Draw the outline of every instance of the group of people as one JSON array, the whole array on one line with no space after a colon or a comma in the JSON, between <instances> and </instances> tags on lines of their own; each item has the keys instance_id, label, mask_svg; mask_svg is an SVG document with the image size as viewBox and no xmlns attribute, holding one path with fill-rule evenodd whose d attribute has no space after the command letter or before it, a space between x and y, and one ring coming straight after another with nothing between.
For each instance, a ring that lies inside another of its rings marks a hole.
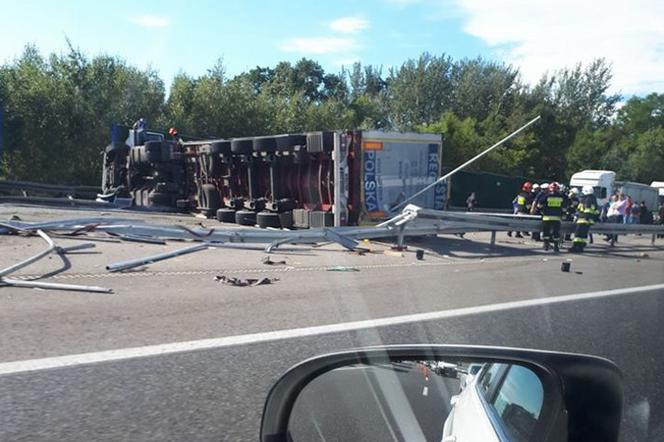
<instances>
[{"instance_id":1,"label":"group of people","mask_svg":"<svg viewBox=\"0 0 664 442\"><path fill-rule=\"evenodd\" d=\"M540 215L542 223L542 230L532 233L533 240L543 241L545 250L553 246L554 251L559 251L561 237L560 230L562 220L575 222L574 239L571 234L565 235L565 240L572 241L571 252L582 253L588 242L592 242L591 226L598 221L613 223L640 224L653 224L655 215L649 210L644 200L637 204L628 196L623 193L616 193L610 197L608 203L600 207L594 193L593 186L583 186L580 193L578 188L566 189L564 185L554 182L540 185L526 181L513 201L514 214L521 214ZM659 206L658 215L659 223L664 225L664 201ZM617 240L617 235L606 235L604 239L612 244ZM516 232L516 237L522 237L529 232ZM513 232L507 232L511 238Z\"/></svg>"},{"instance_id":2,"label":"group of people","mask_svg":"<svg viewBox=\"0 0 664 442\"><path fill-rule=\"evenodd\" d=\"M541 216L542 231L533 232L532 236L535 241L543 241L545 250L549 250L552 246L554 251L559 251L561 240L561 224L563 220L574 221L575 225L574 237L570 251L579 253L583 251L588 241L590 228L599 218L600 212L596 197L592 186L583 186L580 193L577 188L567 189L557 182L547 183L540 185L525 181L520 192L513 201L514 213L523 215L528 214ZM516 232L516 237L523 237L528 232ZM512 232L508 232L508 236L512 236Z\"/></svg>"}]
</instances>

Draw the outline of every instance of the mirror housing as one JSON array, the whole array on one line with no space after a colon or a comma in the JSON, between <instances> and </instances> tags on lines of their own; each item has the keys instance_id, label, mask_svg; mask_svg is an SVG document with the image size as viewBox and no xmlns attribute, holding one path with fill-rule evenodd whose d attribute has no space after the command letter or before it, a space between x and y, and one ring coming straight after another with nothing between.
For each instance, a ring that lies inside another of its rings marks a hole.
<instances>
[{"instance_id":1,"label":"mirror housing","mask_svg":"<svg viewBox=\"0 0 664 442\"><path fill-rule=\"evenodd\" d=\"M299 363L286 372L271 388L264 406L260 435L261 442L283 442L290 441L288 434L289 420L297 398L310 382L331 370L357 364L377 364L410 360L480 360L488 362L515 364L527 366L546 376L545 382L557 385L560 392L560 400L566 413L567 441L586 441L591 440L618 441L623 397L622 374L615 364L606 359L593 356L515 348L445 345L397 345L364 348L318 356Z\"/></svg>"}]
</instances>

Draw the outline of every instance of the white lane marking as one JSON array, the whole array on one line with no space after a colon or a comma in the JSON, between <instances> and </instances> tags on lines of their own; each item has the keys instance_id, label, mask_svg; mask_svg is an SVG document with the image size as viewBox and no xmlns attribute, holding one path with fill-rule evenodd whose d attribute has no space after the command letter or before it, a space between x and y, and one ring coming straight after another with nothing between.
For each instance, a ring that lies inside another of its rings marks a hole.
<instances>
[{"instance_id":1,"label":"white lane marking","mask_svg":"<svg viewBox=\"0 0 664 442\"><path fill-rule=\"evenodd\" d=\"M423 389L422 395L424 396L428 396L428 387L425 386Z\"/></svg>"},{"instance_id":2,"label":"white lane marking","mask_svg":"<svg viewBox=\"0 0 664 442\"><path fill-rule=\"evenodd\" d=\"M493 312L551 304L633 294L664 289L664 283L660 284L540 298L430 312L309 327L273 331L208 339L163 344L53 357L0 363L0 375L57 368L61 368L89 364L163 355L190 351L205 350L312 336L397 325Z\"/></svg>"}]
</instances>

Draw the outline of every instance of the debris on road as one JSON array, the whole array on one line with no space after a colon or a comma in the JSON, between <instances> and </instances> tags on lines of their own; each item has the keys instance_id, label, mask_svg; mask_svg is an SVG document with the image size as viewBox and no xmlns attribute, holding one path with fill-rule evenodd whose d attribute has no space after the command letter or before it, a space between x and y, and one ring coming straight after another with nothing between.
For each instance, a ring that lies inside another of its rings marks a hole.
<instances>
[{"instance_id":1,"label":"debris on road","mask_svg":"<svg viewBox=\"0 0 664 442\"><path fill-rule=\"evenodd\" d=\"M221 283L238 287L244 287L266 285L270 285L280 280L277 278L271 278L267 277L259 278L245 278L247 279L232 277L228 277L224 275L216 275L214 280Z\"/></svg>"},{"instance_id":2,"label":"debris on road","mask_svg":"<svg viewBox=\"0 0 664 442\"><path fill-rule=\"evenodd\" d=\"M357 268L353 267L337 266L333 266L335 267L328 268L327 271L338 272L357 272L361 271Z\"/></svg>"},{"instance_id":3,"label":"debris on road","mask_svg":"<svg viewBox=\"0 0 664 442\"><path fill-rule=\"evenodd\" d=\"M111 289L95 286L89 286L43 282L33 280L45 277L45 275L32 279L28 280L8 278L7 275L17 271L53 253L57 254L61 257L66 254L73 251L94 248L95 244L85 243L73 246L63 247L57 246L49 236L41 230L37 228L36 233L47 243L48 247L40 252L9 267L0 270L0 287L5 286L48 289L104 293L112 293ZM48 277L65 270L48 273Z\"/></svg>"},{"instance_id":4,"label":"debris on road","mask_svg":"<svg viewBox=\"0 0 664 442\"><path fill-rule=\"evenodd\" d=\"M416 259L419 260L423 260L424 258L424 250L419 249L419 250L416 251Z\"/></svg>"},{"instance_id":5,"label":"debris on road","mask_svg":"<svg viewBox=\"0 0 664 442\"><path fill-rule=\"evenodd\" d=\"M561 271L564 272L570 272L571 266L571 262L562 262L561 265Z\"/></svg>"},{"instance_id":6,"label":"debris on road","mask_svg":"<svg viewBox=\"0 0 664 442\"><path fill-rule=\"evenodd\" d=\"M271 259L270 256L266 256L262 259L262 263L268 265L287 265L287 260L285 259L276 261Z\"/></svg>"}]
</instances>

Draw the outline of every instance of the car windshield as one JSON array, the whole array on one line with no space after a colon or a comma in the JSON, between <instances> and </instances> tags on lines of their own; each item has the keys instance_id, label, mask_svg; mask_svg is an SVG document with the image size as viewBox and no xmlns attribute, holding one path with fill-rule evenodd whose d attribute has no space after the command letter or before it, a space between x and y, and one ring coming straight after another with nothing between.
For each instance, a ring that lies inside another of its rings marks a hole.
<instances>
[{"instance_id":1,"label":"car windshield","mask_svg":"<svg viewBox=\"0 0 664 442\"><path fill-rule=\"evenodd\" d=\"M1 2L0 75L0 440L250 441L259 439L264 401L275 382L293 365L317 355L369 346L437 344L521 348L593 355L613 361L624 374L619 441L664 441L662 329L664 314L664 65L664 6L654 1L518 2L509 0L230 1L101 2L28 0ZM336 392L307 399L306 405L336 397L335 407L299 406L298 413L316 422L302 431L313 439L344 440L352 433L400 441L399 424L418 426L422 440L537 440L557 424L540 366L519 366L512 361L409 361L405 357L393 379L378 369L372 382L340 382L355 373L375 373L359 363L334 373ZM391 419L390 410L372 409L370 424L355 415L366 408L351 385L369 385L375 402L402 397L390 390L402 388L396 378L418 390L397 408L409 416L427 408L426 419ZM325 420L333 436L317 432L316 409L340 420Z\"/></svg>"}]
</instances>

